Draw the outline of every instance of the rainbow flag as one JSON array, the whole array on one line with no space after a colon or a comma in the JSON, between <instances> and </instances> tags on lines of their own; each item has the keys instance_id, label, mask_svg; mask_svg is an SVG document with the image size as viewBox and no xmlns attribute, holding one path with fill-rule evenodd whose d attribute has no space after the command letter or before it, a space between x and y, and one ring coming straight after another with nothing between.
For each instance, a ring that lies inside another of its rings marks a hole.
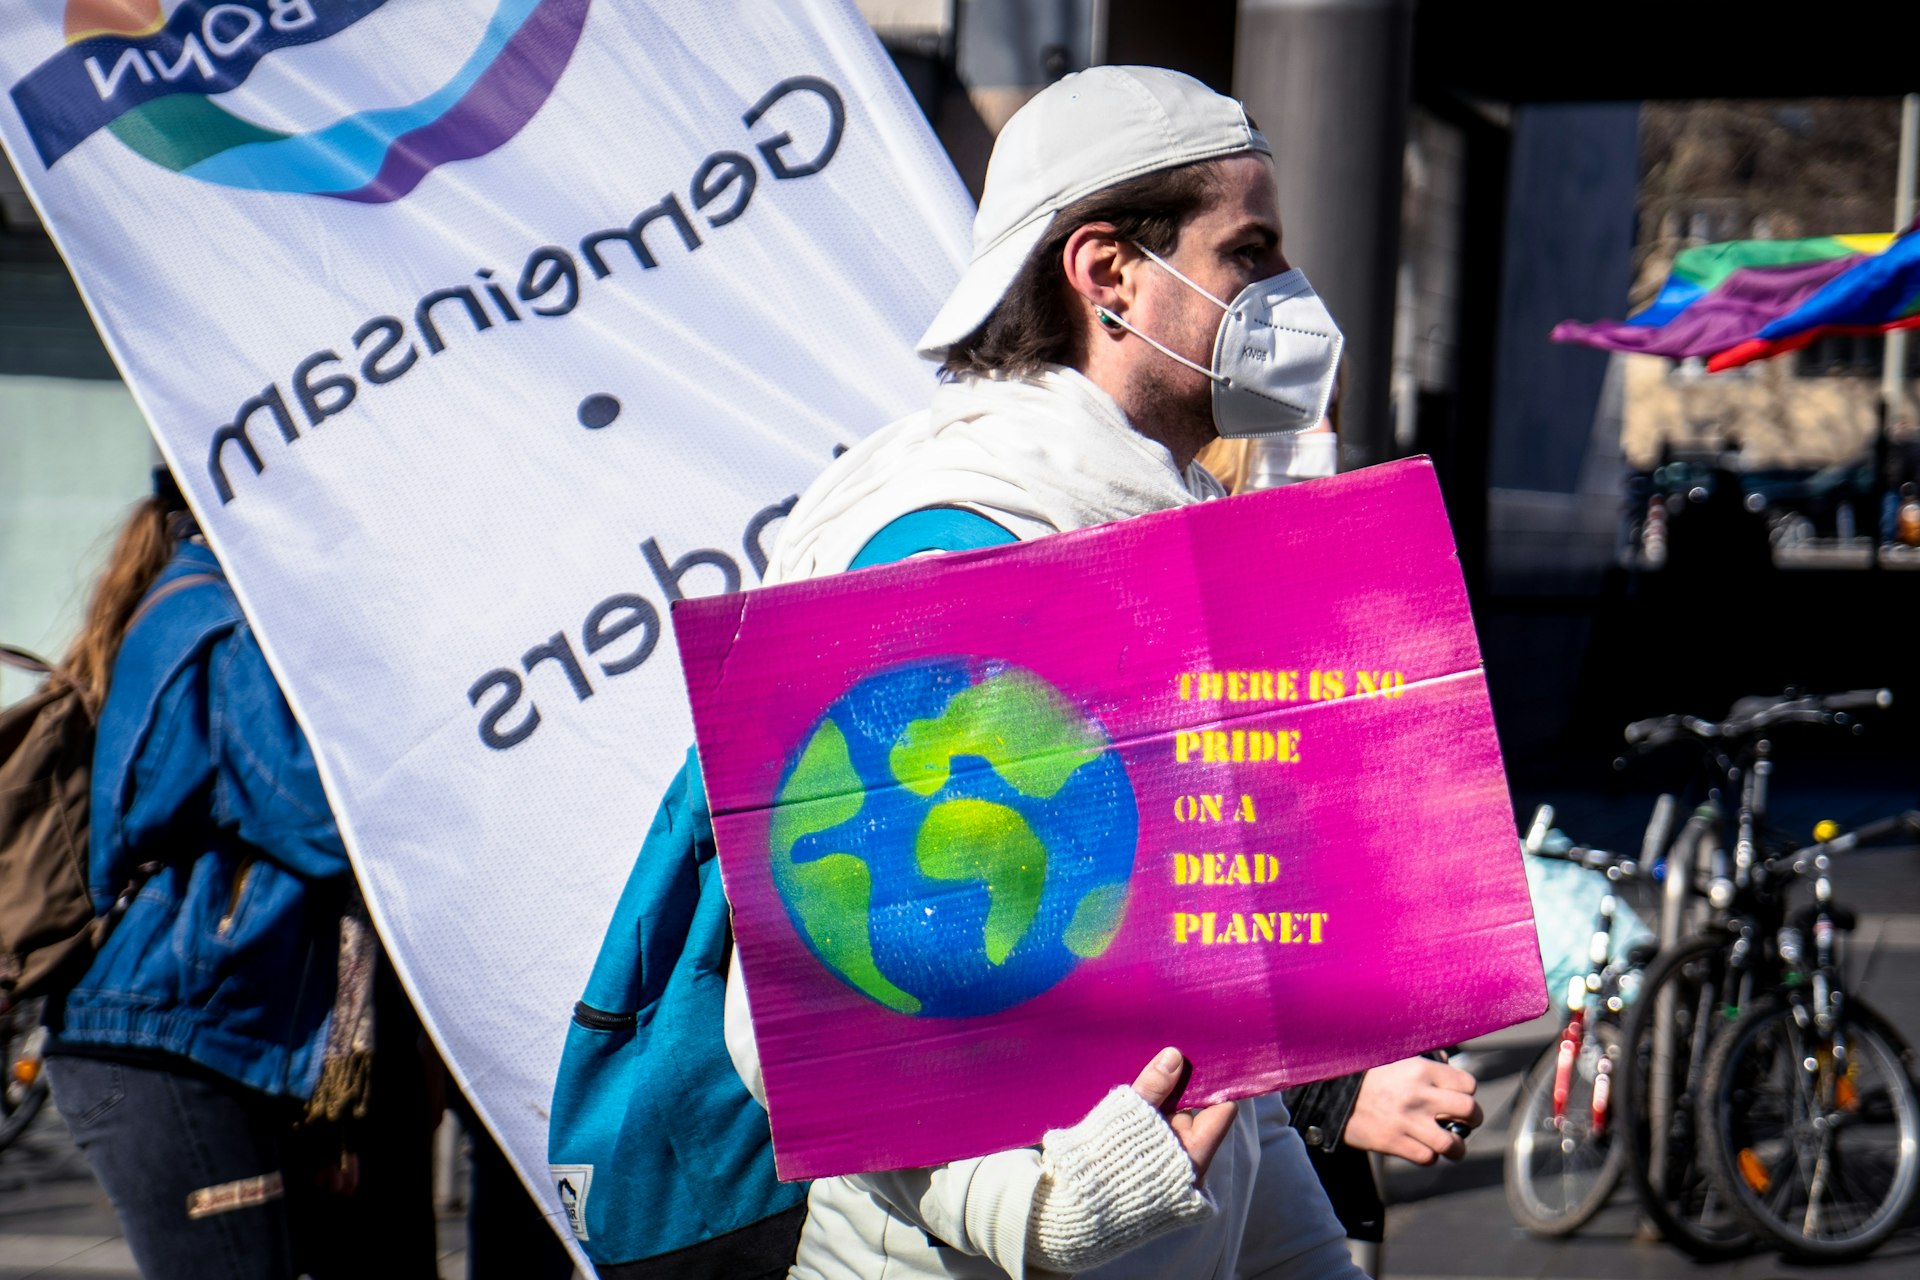
<instances>
[{"instance_id":1,"label":"rainbow flag","mask_svg":"<svg viewBox=\"0 0 1920 1280\"><path fill-rule=\"evenodd\" d=\"M1758 337L1768 325L1792 313L1841 276L1885 253L1896 237L1883 233L1816 237L1793 240L1742 240L1703 245L1681 251L1655 302L1624 321L1562 322L1551 333L1552 340L1620 351L1679 358L1714 356Z\"/></svg>"},{"instance_id":2,"label":"rainbow flag","mask_svg":"<svg viewBox=\"0 0 1920 1280\"><path fill-rule=\"evenodd\" d=\"M1714 355L1707 364L1710 372L1722 371L1801 348L1831 333L1869 334L1920 326L1920 222L1916 222L1883 252L1859 262L1826 283L1793 310L1770 321L1753 336Z\"/></svg>"}]
</instances>

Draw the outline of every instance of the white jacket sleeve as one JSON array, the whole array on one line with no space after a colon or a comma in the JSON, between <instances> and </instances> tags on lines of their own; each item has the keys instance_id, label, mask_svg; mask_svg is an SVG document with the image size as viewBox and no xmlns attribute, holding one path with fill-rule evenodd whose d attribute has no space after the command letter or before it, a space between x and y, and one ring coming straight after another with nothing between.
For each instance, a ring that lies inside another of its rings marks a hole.
<instances>
[{"instance_id":1,"label":"white jacket sleeve","mask_svg":"<svg viewBox=\"0 0 1920 1280\"><path fill-rule=\"evenodd\" d=\"M852 1175L844 1180L878 1198L896 1216L951 1248L988 1259L1011 1277L1029 1277L1045 1266L1043 1260L1028 1258L1028 1230L1041 1173L1040 1154L1029 1147L922 1169Z\"/></svg>"},{"instance_id":2,"label":"white jacket sleeve","mask_svg":"<svg viewBox=\"0 0 1920 1280\"><path fill-rule=\"evenodd\" d=\"M764 1108L766 1104L764 1078L753 1033L745 981L732 946L730 934L728 964L723 1011L723 1034L728 1053L738 1075L750 1093Z\"/></svg>"}]
</instances>

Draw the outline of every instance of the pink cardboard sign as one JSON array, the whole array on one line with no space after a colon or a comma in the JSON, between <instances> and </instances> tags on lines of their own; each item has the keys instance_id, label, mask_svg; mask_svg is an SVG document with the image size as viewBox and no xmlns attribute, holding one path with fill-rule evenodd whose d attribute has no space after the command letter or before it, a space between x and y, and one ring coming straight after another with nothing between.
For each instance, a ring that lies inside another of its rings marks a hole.
<instances>
[{"instance_id":1,"label":"pink cardboard sign","mask_svg":"<svg viewBox=\"0 0 1920 1280\"><path fill-rule=\"evenodd\" d=\"M1547 1007L1541 963L1483 672L1452 539L1430 464L1412 459L1304 486L1184 508L1014 546L939 556L797 584L675 604L674 618L764 1075L779 1174L788 1179L924 1166L1036 1142L1047 1128L1068 1125L1170 1043L1195 1064L1184 1105L1248 1096L1374 1066L1534 1017Z\"/></svg>"}]
</instances>

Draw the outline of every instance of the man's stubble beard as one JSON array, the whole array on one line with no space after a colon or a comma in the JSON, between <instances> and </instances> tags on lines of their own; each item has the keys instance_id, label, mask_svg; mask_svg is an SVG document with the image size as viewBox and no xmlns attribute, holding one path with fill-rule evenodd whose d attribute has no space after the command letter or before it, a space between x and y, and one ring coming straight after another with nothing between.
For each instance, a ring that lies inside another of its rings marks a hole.
<instances>
[{"instance_id":1,"label":"man's stubble beard","mask_svg":"<svg viewBox=\"0 0 1920 1280\"><path fill-rule=\"evenodd\" d=\"M1210 380L1155 351L1150 357L1136 366L1132 380L1136 393L1129 399L1140 408L1144 422L1136 423L1136 428L1166 445L1177 454L1190 455L1217 437L1211 409L1212 389Z\"/></svg>"},{"instance_id":2,"label":"man's stubble beard","mask_svg":"<svg viewBox=\"0 0 1920 1280\"><path fill-rule=\"evenodd\" d=\"M1135 426L1168 447L1178 461L1187 460L1218 436L1212 413L1212 380L1142 342L1132 380L1139 393L1132 401L1150 421ZM1220 323L1219 311L1188 288L1163 278L1159 282L1164 291L1159 312L1165 326L1158 340L1202 366L1209 367Z\"/></svg>"}]
</instances>

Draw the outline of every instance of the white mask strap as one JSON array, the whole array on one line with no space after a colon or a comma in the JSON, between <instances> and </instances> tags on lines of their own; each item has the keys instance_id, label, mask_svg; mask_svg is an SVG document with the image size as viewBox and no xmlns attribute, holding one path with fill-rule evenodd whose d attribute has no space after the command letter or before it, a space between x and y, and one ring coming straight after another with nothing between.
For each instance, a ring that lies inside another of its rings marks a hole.
<instances>
[{"instance_id":1,"label":"white mask strap","mask_svg":"<svg viewBox=\"0 0 1920 1280\"><path fill-rule=\"evenodd\" d=\"M1198 284L1150 249L1136 242L1135 246L1147 257L1192 289L1211 301L1224 312L1231 313L1232 307Z\"/></svg>"},{"instance_id":2,"label":"white mask strap","mask_svg":"<svg viewBox=\"0 0 1920 1280\"><path fill-rule=\"evenodd\" d=\"M1096 305L1095 314L1102 322L1115 324L1133 334L1173 360L1205 376L1218 385L1231 385L1231 379L1177 353L1106 308ZM1224 312L1231 314L1232 308L1144 245L1135 242L1135 246L1144 255L1190 288L1216 305Z\"/></svg>"},{"instance_id":3,"label":"white mask strap","mask_svg":"<svg viewBox=\"0 0 1920 1280\"><path fill-rule=\"evenodd\" d=\"M1217 384L1230 385L1230 379L1174 351L1110 310L1096 304L1095 315L1103 323L1112 323L1128 331L1173 360L1203 375Z\"/></svg>"}]
</instances>

